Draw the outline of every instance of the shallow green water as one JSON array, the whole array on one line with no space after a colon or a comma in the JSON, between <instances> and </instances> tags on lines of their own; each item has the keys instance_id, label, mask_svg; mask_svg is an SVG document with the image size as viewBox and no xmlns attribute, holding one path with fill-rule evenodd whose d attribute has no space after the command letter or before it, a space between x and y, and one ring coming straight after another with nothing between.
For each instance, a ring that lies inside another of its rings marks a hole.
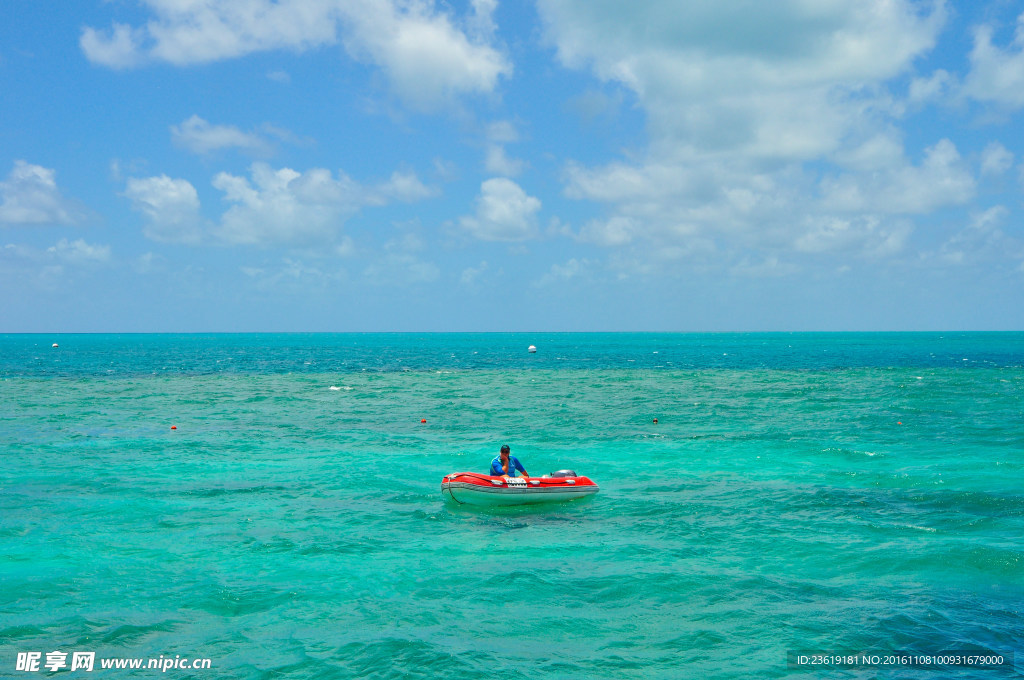
<instances>
[{"instance_id":1,"label":"shallow green water","mask_svg":"<svg viewBox=\"0 0 1024 680\"><path fill-rule=\"evenodd\" d=\"M205 339L134 338L144 351L109 362L101 335L60 366L39 339L7 336L7 370L0 382L0 677L14 676L17 652L95 651L98 657L203 657L212 659L211 671L170 670L175 677L670 678L818 677L787 667L787 650L932 652L981 648L1024 656L1024 371L1019 364L1020 336L1001 337L1001 354L985 336L964 366L934 337L913 338L914 353L885 361L886 344L859 335L817 339L815 345L850 358L851 346L868 341L873 359L794 367L760 336L704 338L708 357L747 351L739 367L701 364L638 340L635 359L621 336L611 337L603 363L600 338L587 338L587 360L552 360L531 366L517 353L503 365L500 351L478 366L464 345L449 356L450 339L371 338L379 351L416 368L335 364L317 371L314 345L296 370L277 336L248 338L245 355L268 363L261 368L211 370L172 364ZM601 493L578 504L486 511L446 507L438 491L442 475L456 470L482 470L506 441L533 475L569 466L599 482ZM828 677L944 677L934 670L828 670ZM957 677L1009 677L1005 670L957 671ZM36 353L38 364L17 371L16 352ZM96 669L110 678L153 674ZM485 349L488 337L459 340Z\"/></svg>"}]
</instances>

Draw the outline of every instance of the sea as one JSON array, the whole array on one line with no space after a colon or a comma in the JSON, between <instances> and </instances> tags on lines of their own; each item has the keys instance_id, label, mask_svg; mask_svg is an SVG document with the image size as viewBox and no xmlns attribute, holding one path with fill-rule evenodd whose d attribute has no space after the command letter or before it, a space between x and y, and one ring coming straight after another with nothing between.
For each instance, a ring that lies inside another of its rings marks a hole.
<instances>
[{"instance_id":1,"label":"sea","mask_svg":"<svg viewBox=\"0 0 1024 680\"><path fill-rule=\"evenodd\" d=\"M932 333L660 334L656 333L0 335L0 677L316 679L351 678L491 679L1002 678L1024 674L1024 333ZM522 508L475 509L444 504L441 477L455 471L485 472L504 443L533 476L569 468L598 482L601 491L587 500Z\"/></svg>"}]
</instances>

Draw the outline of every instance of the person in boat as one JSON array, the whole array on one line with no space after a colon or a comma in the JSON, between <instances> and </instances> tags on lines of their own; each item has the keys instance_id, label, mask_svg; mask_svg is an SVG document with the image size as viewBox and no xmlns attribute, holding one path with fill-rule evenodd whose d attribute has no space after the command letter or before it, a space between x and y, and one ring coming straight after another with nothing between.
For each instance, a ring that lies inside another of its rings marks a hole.
<instances>
[{"instance_id":1,"label":"person in boat","mask_svg":"<svg viewBox=\"0 0 1024 680\"><path fill-rule=\"evenodd\" d=\"M524 479L529 479L529 475L519 460L510 454L510 447L507 445L503 445L500 450L500 455L492 460L490 470L490 476L512 477L516 477L516 471L521 472Z\"/></svg>"}]
</instances>

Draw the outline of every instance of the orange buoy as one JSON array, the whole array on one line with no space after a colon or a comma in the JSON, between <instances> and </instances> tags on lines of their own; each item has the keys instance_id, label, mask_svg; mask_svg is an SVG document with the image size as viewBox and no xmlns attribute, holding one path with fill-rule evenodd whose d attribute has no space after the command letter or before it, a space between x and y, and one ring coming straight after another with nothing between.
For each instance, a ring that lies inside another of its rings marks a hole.
<instances>
[{"instance_id":1,"label":"orange buoy","mask_svg":"<svg viewBox=\"0 0 1024 680\"><path fill-rule=\"evenodd\" d=\"M427 422L425 418L420 420L421 423L425 423Z\"/></svg>"},{"instance_id":2,"label":"orange buoy","mask_svg":"<svg viewBox=\"0 0 1024 680\"><path fill-rule=\"evenodd\" d=\"M170 428L171 430L175 430L177 429L176 426L172 425Z\"/></svg>"}]
</instances>

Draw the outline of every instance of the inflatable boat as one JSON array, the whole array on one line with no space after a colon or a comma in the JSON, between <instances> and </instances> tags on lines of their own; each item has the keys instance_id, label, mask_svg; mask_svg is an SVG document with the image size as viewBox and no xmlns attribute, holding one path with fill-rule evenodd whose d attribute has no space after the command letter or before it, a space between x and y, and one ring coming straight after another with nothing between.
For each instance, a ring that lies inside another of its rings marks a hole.
<instances>
[{"instance_id":1,"label":"inflatable boat","mask_svg":"<svg viewBox=\"0 0 1024 680\"><path fill-rule=\"evenodd\" d=\"M599 486L585 476L578 476L572 470L564 470L543 476L526 479L519 477L507 479L500 476L492 476L469 472L457 472L445 476L441 485L442 496L447 501L460 505L489 506L502 506L569 501L590 496L598 492Z\"/></svg>"}]
</instances>

